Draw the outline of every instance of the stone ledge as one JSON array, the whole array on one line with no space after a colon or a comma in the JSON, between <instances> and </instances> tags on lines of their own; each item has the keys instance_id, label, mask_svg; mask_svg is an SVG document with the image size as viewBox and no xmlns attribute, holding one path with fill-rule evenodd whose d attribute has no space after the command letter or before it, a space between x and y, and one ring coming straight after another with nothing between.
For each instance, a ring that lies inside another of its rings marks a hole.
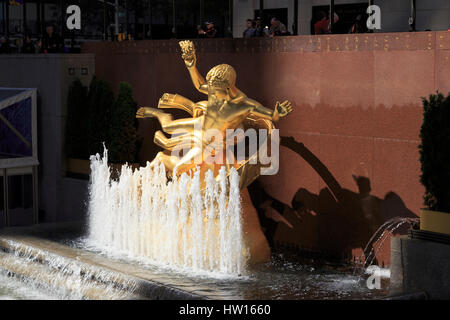
<instances>
[{"instance_id":1,"label":"stone ledge","mask_svg":"<svg viewBox=\"0 0 450 320\"><path fill-rule=\"evenodd\" d=\"M414 239L410 239L406 236L391 238L391 277L390 290L391 295L398 295L419 292L425 292L430 299L450 299L450 246L448 245L429 241Z\"/></svg>"}]
</instances>

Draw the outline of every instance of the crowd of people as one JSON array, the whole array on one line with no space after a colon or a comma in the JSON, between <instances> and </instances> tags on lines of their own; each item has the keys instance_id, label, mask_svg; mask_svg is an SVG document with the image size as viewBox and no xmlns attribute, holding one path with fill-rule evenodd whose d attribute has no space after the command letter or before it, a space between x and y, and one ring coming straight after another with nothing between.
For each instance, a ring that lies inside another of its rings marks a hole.
<instances>
[{"instance_id":1,"label":"crowd of people","mask_svg":"<svg viewBox=\"0 0 450 320\"><path fill-rule=\"evenodd\" d=\"M243 33L243 38L264 37L270 38L277 36L285 36L290 34L285 25L276 17L272 18L270 23L270 27L266 26L266 27L263 26L261 18L257 17L256 19L247 19L247 27ZM198 26L198 31L199 37L204 38L214 38L218 36L218 30L214 22L205 22L204 26Z\"/></svg>"},{"instance_id":2,"label":"crowd of people","mask_svg":"<svg viewBox=\"0 0 450 320\"><path fill-rule=\"evenodd\" d=\"M341 22L339 16L334 11L333 29L333 33L347 33L351 34L362 33L368 32L367 28L363 22L362 14L358 14L349 28L348 25ZM330 29L330 12L318 11L313 22L313 33L316 35L327 34L331 33Z\"/></svg>"},{"instance_id":3,"label":"crowd of people","mask_svg":"<svg viewBox=\"0 0 450 320\"><path fill-rule=\"evenodd\" d=\"M16 40L12 44L6 36L0 37L0 54L17 53L61 53L71 51L64 44L63 40L55 30L54 25L47 25L45 35L40 39L33 41L29 35L26 35L24 39ZM254 19L247 19L246 24L246 28L243 33L243 38L250 38L261 37L270 38L290 35L290 33L285 25L278 18L273 17L270 22L270 26L264 26L260 17ZM312 24L313 30L312 32L317 35L330 33L329 27L330 23L329 12L327 16L326 12L321 11L317 13ZM198 38L214 38L223 36L219 31L215 23L211 21L207 21L202 25L197 25ZM357 33L364 32L361 20L361 15L358 15L348 33ZM336 24L339 20L338 14L334 13L334 23Z\"/></svg>"},{"instance_id":4,"label":"crowd of people","mask_svg":"<svg viewBox=\"0 0 450 320\"><path fill-rule=\"evenodd\" d=\"M42 39L38 39L37 41L33 41L29 35L25 35L25 39L20 41L20 42L16 40L15 42L11 43L9 39L4 36L0 38L0 54L21 53L33 54L34 53L59 53L66 52L67 50L64 45L63 41L60 36L56 33L53 25L49 25L46 27L46 31Z\"/></svg>"},{"instance_id":5,"label":"crowd of people","mask_svg":"<svg viewBox=\"0 0 450 320\"><path fill-rule=\"evenodd\" d=\"M326 12L321 11L318 14L318 20L314 25L314 31L316 35L325 34L331 33L330 32L329 28L330 24L330 17L329 19L330 12L328 15L324 13ZM334 12L334 23L338 23L339 19L338 15Z\"/></svg>"},{"instance_id":6,"label":"crowd of people","mask_svg":"<svg viewBox=\"0 0 450 320\"><path fill-rule=\"evenodd\" d=\"M270 29L268 26L264 27L260 17L255 18L257 19L247 19L247 27L243 33L243 38L264 37L271 38L277 36L286 36L290 34L285 25L276 17L272 18L270 24L271 24Z\"/></svg>"}]
</instances>

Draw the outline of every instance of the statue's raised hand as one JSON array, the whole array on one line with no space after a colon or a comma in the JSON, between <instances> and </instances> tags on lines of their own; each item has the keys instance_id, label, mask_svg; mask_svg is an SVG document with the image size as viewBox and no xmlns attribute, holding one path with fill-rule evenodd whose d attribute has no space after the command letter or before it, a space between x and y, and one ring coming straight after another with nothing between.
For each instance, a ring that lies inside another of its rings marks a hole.
<instances>
[{"instance_id":1,"label":"statue's raised hand","mask_svg":"<svg viewBox=\"0 0 450 320\"><path fill-rule=\"evenodd\" d=\"M280 118L286 116L293 111L291 102L287 101L285 101L281 103L277 101L275 109L276 109Z\"/></svg>"},{"instance_id":2,"label":"statue's raised hand","mask_svg":"<svg viewBox=\"0 0 450 320\"><path fill-rule=\"evenodd\" d=\"M179 44L181 48L182 53L182 57L185 62L186 66L189 68L194 67L196 64L196 55L194 43L191 41L188 40L184 41L180 41Z\"/></svg>"}]
</instances>

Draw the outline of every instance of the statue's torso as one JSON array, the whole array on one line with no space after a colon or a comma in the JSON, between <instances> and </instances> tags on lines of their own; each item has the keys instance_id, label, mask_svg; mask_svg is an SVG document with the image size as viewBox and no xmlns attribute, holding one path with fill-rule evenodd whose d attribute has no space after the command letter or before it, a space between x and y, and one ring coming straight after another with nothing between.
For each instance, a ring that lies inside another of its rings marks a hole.
<instances>
[{"instance_id":1,"label":"statue's torso","mask_svg":"<svg viewBox=\"0 0 450 320\"><path fill-rule=\"evenodd\" d=\"M244 102L237 103L229 102L225 100L219 101L209 101L207 109L204 114L203 127L204 131L211 129L219 130L223 134L225 134L227 129L235 129L239 127L250 113L252 109L252 107Z\"/></svg>"}]
</instances>

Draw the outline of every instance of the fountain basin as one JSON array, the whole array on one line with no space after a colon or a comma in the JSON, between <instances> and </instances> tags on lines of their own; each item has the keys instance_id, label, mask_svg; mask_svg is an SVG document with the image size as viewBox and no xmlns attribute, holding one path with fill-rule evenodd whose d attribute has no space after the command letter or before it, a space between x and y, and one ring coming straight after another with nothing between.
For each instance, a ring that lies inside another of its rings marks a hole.
<instances>
[{"instance_id":1,"label":"fountain basin","mask_svg":"<svg viewBox=\"0 0 450 320\"><path fill-rule=\"evenodd\" d=\"M450 244L437 242L430 239L421 239L412 233L414 237L408 236L395 237L391 239L391 272L392 274L390 291L392 295L401 295L419 292L425 292L428 297L432 299L450 299Z\"/></svg>"},{"instance_id":2,"label":"fountain basin","mask_svg":"<svg viewBox=\"0 0 450 320\"><path fill-rule=\"evenodd\" d=\"M204 299L224 300L327 299L376 299L386 297L389 289L383 284L382 290L369 290L366 286L366 277L353 274L351 266L325 265L320 266L295 262L283 258L281 254L273 254L271 262L259 266L244 277L230 277L225 275L195 274L186 270L174 270L167 267L157 266L125 258L116 258L83 246L84 227L81 223L69 224L45 225L25 228L12 228L0 232L0 274L4 277L24 282L27 286L37 287L57 299L170 299L181 300Z\"/></svg>"}]
</instances>

